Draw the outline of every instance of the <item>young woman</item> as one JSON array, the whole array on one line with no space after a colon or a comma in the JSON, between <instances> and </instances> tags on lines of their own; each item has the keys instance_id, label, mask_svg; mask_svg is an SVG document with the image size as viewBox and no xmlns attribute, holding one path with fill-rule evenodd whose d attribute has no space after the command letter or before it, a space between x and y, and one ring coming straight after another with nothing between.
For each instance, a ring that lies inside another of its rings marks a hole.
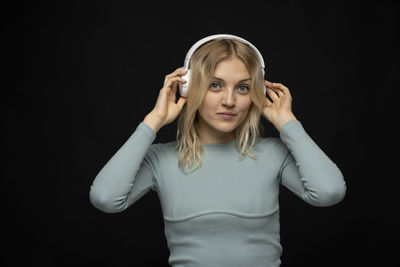
<instances>
[{"instance_id":1,"label":"young woman","mask_svg":"<svg viewBox=\"0 0 400 267\"><path fill-rule=\"evenodd\" d=\"M260 59L255 48L233 38L216 38L205 43L196 50L190 60L190 80L188 94L176 101L177 86L188 82L183 77L187 69L179 68L166 77L154 108L145 118L126 142L97 174L90 191L90 200L93 205L104 212L115 213L126 209L150 190L157 192L163 212L166 238L170 252L169 264L173 266L279 266L281 253L278 197L280 183L309 204L316 206L331 206L342 200L345 194L346 186L341 171L307 134L293 113L291 107L292 98L289 89L282 84L264 81ZM179 114L177 140L167 143L152 144L159 129L175 120ZM280 138L261 137L262 127L259 116L264 116L279 132ZM265 96L264 87L267 92L270 99Z\"/></svg>"}]
</instances>

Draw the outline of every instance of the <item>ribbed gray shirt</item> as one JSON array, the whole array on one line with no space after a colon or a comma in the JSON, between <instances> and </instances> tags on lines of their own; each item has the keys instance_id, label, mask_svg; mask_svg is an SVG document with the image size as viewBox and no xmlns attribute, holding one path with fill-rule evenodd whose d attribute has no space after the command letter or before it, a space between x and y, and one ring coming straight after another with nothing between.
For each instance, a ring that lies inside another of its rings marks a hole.
<instances>
[{"instance_id":1,"label":"ribbed gray shirt","mask_svg":"<svg viewBox=\"0 0 400 267\"><path fill-rule=\"evenodd\" d=\"M105 212L112 213L120 212L126 209L150 190L157 192L163 212L165 234L170 254L168 262L174 267L194 267L207 266L230 267L257 266L274 267L279 266L281 253L278 197L280 183L309 204L316 206L331 206L342 200L346 191L346 185L342 174L337 166L317 145L305 131L301 123L297 119L286 123L281 129L279 138L274 137L258 138L255 148L250 152L257 157L257 161L239 153L235 140L218 144L202 144L204 156L201 168L192 173L187 174L178 167L178 153L175 148L176 142L152 144L156 137L155 132L142 121L131 136L98 173L90 189L90 200L95 207Z\"/></svg>"}]
</instances>

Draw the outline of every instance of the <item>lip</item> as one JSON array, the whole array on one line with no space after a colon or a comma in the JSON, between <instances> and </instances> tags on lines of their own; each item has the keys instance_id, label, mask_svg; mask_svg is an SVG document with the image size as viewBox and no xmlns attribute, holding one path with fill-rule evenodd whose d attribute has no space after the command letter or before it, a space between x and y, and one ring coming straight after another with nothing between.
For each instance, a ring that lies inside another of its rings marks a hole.
<instances>
[{"instance_id":1,"label":"lip","mask_svg":"<svg viewBox=\"0 0 400 267\"><path fill-rule=\"evenodd\" d=\"M219 116L225 120L231 120L235 115L236 117L236 114L230 113L217 113Z\"/></svg>"}]
</instances>

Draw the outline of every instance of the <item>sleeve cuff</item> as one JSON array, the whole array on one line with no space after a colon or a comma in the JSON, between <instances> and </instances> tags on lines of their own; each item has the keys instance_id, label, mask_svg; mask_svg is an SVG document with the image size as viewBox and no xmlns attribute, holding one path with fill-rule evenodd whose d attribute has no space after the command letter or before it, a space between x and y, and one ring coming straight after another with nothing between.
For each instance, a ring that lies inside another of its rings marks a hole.
<instances>
[{"instance_id":1,"label":"sleeve cuff","mask_svg":"<svg viewBox=\"0 0 400 267\"><path fill-rule=\"evenodd\" d=\"M154 140L156 138L156 134L151 127L150 127L146 124L142 122L141 121L137 128L138 129L145 133L147 136Z\"/></svg>"},{"instance_id":2,"label":"sleeve cuff","mask_svg":"<svg viewBox=\"0 0 400 267\"><path fill-rule=\"evenodd\" d=\"M282 137L286 136L288 133L294 129L303 129L303 127L300 121L296 120L290 120L281 127L280 133L280 137L282 140Z\"/></svg>"}]
</instances>

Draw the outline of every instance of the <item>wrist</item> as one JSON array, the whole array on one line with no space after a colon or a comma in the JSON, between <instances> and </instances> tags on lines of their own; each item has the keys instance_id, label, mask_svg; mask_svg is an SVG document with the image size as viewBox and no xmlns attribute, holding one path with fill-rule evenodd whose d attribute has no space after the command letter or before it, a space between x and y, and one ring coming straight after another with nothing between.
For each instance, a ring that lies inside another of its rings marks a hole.
<instances>
[{"instance_id":1,"label":"wrist","mask_svg":"<svg viewBox=\"0 0 400 267\"><path fill-rule=\"evenodd\" d=\"M150 112L151 113L147 114L143 121L143 123L144 123L150 127L156 133L161 129L163 125L160 119L158 118Z\"/></svg>"},{"instance_id":2,"label":"wrist","mask_svg":"<svg viewBox=\"0 0 400 267\"><path fill-rule=\"evenodd\" d=\"M280 132L280 131L284 125L290 121L294 120L298 120L297 119L294 115L295 114L291 114L282 118L276 123L274 125L276 129Z\"/></svg>"}]
</instances>

